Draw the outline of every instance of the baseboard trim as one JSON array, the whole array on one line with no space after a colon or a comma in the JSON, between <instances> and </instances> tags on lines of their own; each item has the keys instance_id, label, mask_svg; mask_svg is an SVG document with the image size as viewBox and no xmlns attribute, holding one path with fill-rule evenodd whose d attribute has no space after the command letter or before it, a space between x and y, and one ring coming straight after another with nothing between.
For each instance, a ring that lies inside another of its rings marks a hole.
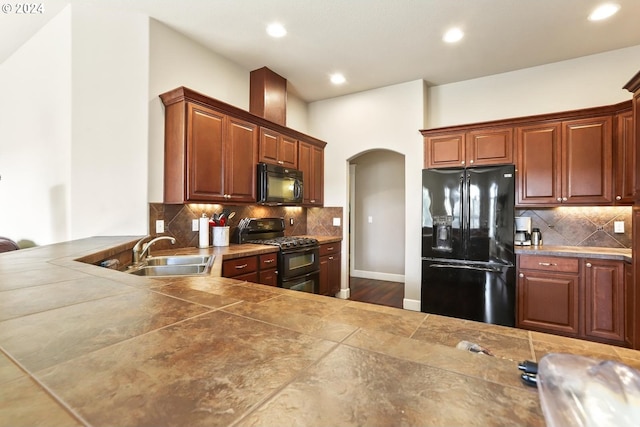
<instances>
[{"instance_id":1,"label":"baseboard trim","mask_svg":"<svg viewBox=\"0 0 640 427\"><path fill-rule=\"evenodd\" d=\"M363 278L367 279L388 281L395 282L404 283L405 279L405 275L376 272L367 271L359 270L352 270L351 275L352 277Z\"/></svg>"},{"instance_id":2,"label":"baseboard trim","mask_svg":"<svg viewBox=\"0 0 640 427\"><path fill-rule=\"evenodd\" d=\"M345 289L340 289L340 292L337 294L336 295L337 298L344 299L349 299L350 297L350 288L343 288Z\"/></svg>"},{"instance_id":3,"label":"baseboard trim","mask_svg":"<svg viewBox=\"0 0 640 427\"><path fill-rule=\"evenodd\" d=\"M420 312L421 310L421 302L420 300L416 300L410 299L405 298L404 300L403 298L403 308L409 310Z\"/></svg>"}]
</instances>

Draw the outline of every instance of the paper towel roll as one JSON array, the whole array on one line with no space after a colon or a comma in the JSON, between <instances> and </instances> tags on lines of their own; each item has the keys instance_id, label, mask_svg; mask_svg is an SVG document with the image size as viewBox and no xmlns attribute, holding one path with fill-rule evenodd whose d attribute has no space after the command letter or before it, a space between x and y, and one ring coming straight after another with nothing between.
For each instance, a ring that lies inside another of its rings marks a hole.
<instances>
[{"instance_id":1,"label":"paper towel roll","mask_svg":"<svg viewBox=\"0 0 640 427\"><path fill-rule=\"evenodd\" d=\"M205 248L209 247L209 220L207 216L202 216L204 217L199 218L199 248Z\"/></svg>"}]
</instances>

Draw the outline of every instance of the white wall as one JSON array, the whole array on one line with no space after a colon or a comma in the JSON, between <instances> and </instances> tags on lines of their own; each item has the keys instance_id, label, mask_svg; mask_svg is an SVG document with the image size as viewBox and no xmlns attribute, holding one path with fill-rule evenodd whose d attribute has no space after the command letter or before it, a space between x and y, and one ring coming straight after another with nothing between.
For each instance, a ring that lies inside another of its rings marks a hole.
<instances>
[{"instance_id":1,"label":"white wall","mask_svg":"<svg viewBox=\"0 0 640 427\"><path fill-rule=\"evenodd\" d=\"M0 66L0 190L0 235L16 240L30 240L39 245L70 239L70 211L71 95L71 8L67 7L50 21L24 45Z\"/></svg>"},{"instance_id":2,"label":"white wall","mask_svg":"<svg viewBox=\"0 0 640 427\"><path fill-rule=\"evenodd\" d=\"M613 104L631 99L631 93L621 88L640 68L640 45L609 52L481 78L429 88L428 103L428 124L429 128L507 118L571 110Z\"/></svg>"},{"instance_id":3,"label":"white wall","mask_svg":"<svg viewBox=\"0 0 640 427\"><path fill-rule=\"evenodd\" d=\"M72 89L71 200L71 238L80 238L95 235L109 235L146 234L148 218L147 191L147 173L148 73L149 20L146 16L78 3L72 7Z\"/></svg>"},{"instance_id":4,"label":"white wall","mask_svg":"<svg viewBox=\"0 0 640 427\"><path fill-rule=\"evenodd\" d=\"M424 81L418 80L309 104L309 123L311 134L328 142L325 152L325 206L348 206L348 161L356 155L372 149L388 149L405 155L405 180L406 184L405 217L405 229L398 228L397 232L405 234L405 308L419 309L420 289L420 245L421 201L422 138L418 130L424 127ZM342 252L347 253L349 223L348 210L344 210ZM348 257L342 257L342 296L346 296L348 265Z\"/></svg>"}]
</instances>

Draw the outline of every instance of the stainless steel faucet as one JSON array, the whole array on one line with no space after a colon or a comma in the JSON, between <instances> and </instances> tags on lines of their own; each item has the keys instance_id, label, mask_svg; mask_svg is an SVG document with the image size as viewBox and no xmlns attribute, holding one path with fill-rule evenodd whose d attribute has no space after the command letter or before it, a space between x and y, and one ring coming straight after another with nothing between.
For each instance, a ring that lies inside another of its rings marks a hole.
<instances>
[{"instance_id":1,"label":"stainless steel faucet","mask_svg":"<svg viewBox=\"0 0 640 427\"><path fill-rule=\"evenodd\" d=\"M140 263L140 260L143 259L145 253L147 253L147 256L150 256L150 247L158 241L163 240L170 240L172 244L175 244L175 238L168 236L163 236L157 237L153 239L147 243L143 245L144 240L152 236L147 235L138 241L134 246L132 250L133 254L133 263L136 264Z\"/></svg>"}]
</instances>

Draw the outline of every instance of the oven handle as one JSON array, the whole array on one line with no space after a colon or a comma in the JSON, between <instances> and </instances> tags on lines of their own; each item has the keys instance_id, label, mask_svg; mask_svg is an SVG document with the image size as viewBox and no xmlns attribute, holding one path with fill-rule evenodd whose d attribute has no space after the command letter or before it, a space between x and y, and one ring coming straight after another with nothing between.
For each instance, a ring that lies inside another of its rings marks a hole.
<instances>
[{"instance_id":1,"label":"oven handle","mask_svg":"<svg viewBox=\"0 0 640 427\"><path fill-rule=\"evenodd\" d=\"M319 246L309 246L307 247L295 249L282 249L281 251L283 255L295 254L297 253L308 252L312 252L318 250L319 252Z\"/></svg>"}]
</instances>

